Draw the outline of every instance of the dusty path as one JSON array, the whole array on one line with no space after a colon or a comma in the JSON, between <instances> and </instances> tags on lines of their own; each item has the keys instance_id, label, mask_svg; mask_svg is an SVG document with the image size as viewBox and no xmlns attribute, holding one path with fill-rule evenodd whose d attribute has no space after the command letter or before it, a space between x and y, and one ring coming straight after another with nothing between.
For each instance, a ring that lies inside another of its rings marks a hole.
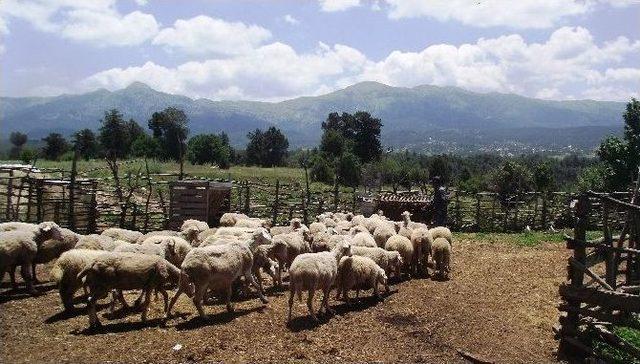
<instances>
[{"instance_id":1,"label":"dusty path","mask_svg":"<svg viewBox=\"0 0 640 364\"><path fill-rule=\"evenodd\" d=\"M493 244L464 241L454 244L454 270L450 281L440 282L429 279L418 279L393 286L397 291L381 303L365 300L351 307L332 301L339 314L314 327L309 324L304 303L295 304L296 317L289 329L285 324L287 293L270 292L271 303L265 307L256 299L236 303L236 315L226 315L223 305L207 306L206 311L213 316L207 323L194 318L195 309L186 297L179 300L176 312L183 314L160 327L161 300L153 304L148 325L140 324L138 313L110 320L103 316L104 333L89 335L83 331L89 323L85 314L63 316L57 291L49 283L41 286L45 294L36 298L15 295L8 297L4 282L0 299L0 362L145 362L222 361L229 362L286 360L420 362L461 362L455 349L461 349L498 362L553 362L556 346L551 329L557 320L558 286L564 279L567 252L561 244L546 244L532 249L497 243ZM171 349L177 344L183 345L179 351Z\"/></svg>"}]
</instances>

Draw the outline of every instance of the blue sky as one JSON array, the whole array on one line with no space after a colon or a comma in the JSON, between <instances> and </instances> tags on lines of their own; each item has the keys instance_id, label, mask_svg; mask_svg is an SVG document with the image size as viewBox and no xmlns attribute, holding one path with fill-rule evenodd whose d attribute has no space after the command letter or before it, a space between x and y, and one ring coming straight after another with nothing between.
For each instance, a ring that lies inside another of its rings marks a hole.
<instances>
[{"instance_id":1,"label":"blue sky","mask_svg":"<svg viewBox=\"0 0 640 364\"><path fill-rule=\"evenodd\" d=\"M156 89L195 98L264 100L272 101L307 95L323 94L361 81L372 80L395 86L411 87L423 84L460 87L479 92L502 92L549 99L575 99L626 100L640 93L640 0L297 0L229 0L190 1L152 0L1 0L0 5L0 94L7 96L43 96L90 91L99 88L120 89L135 81L144 82Z\"/></svg>"}]
</instances>

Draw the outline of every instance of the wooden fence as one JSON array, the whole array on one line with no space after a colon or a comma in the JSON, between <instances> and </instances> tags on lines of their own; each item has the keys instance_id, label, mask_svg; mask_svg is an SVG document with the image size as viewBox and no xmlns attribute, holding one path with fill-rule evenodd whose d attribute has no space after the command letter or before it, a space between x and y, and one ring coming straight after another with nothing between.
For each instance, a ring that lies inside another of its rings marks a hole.
<instances>
[{"instance_id":1,"label":"wooden fence","mask_svg":"<svg viewBox=\"0 0 640 364\"><path fill-rule=\"evenodd\" d=\"M569 258L567 269L569 281L560 286L559 292L563 300L559 307L562 314L555 330L560 342L560 353L571 357L592 358L610 361L588 344L594 337L640 360L640 350L617 335L612 328L616 325L628 325L631 320L631 314L640 313L640 208L637 204L637 193L631 199L631 203L622 201L609 195L590 192L581 195L575 205L575 228L573 237L566 236L567 248L573 250L573 255ZM602 206L602 214L597 218L601 220L602 238L587 241L587 231L593 224L595 205ZM625 211L625 222L620 229L612 225L612 214Z\"/></svg>"}]
</instances>

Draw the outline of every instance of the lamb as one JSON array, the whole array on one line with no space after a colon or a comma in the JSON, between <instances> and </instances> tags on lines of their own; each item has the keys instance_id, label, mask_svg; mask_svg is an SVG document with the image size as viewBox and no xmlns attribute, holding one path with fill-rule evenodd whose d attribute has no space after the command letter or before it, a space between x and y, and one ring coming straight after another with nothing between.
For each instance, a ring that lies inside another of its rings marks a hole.
<instances>
[{"instance_id":1,"label":"lamb","mask_svg":"<svg viewBox=\"0 0 640 364\"><path fill-rule=\"evenodd\" d=\"M78 279L84 279L90 293L88 300L90 328L101 327L100 322L96 313L96 303L98 299L106 297L111 289L121 290L142 289L145 295L142 305L142 312L141 319L145 323L150 300L150 294L155 290L159 292L164 296L165 312L167 311L168 296L163 286L168 282L176 282L183 281L179 269L159 256L130 253L107 252L98 256L77 275Z\"/></svg>"},{"instance_id":2,"label":"lamb","mask_svg":"<svg viewBox=\"0 0 640 364\"><path fill-rule=\"evenodd\" d=\"M248 216L244 214L240 213L226 213L221 216L219 225L225 227L231 227L235 225L238 220L248 218Z\"/></svg>"},{"instance_id":3,"label":"lamb","mask_svg":"<svg viewBox=\"0 0 640 364\"><path fill-rule=\"evenodd\" d=\"M453 244L453 239L452 232L447 227L441 226L436 226L438 227L431 228L430 231L432 235L433 239L442 238L446 239L450 244Z\"/></svg>"},{"instance_id":4,"label":"lamb","mask_svg":"<svg viewBox=\"0 0 640 364\"><path fill-rule=\"evenodd\" d=\"M401 214L402 216L403 220L402 222L398 224L398 228L397 233L409 239L411 239L412 229L410 226L411 221L410 219L411 213L407 211L405 211Z\"/></svg>"},{"instance_id":5,"label":"lamb","mask_svg":"<svg viewBox=\"0 0 640 364\"><path fill-rule=\"evenodd\" d=\"M356 288L356 298L358 298L360 289L366 289L373 288L373 294L378 300L380 297L378 291L378 284L384 285L386 292L390 292L387 282L387 276L383 268L379 267L371 258L354 255L349 257L344 257L339 261L336 283L338 294L342 293L343 297L348 304L350 303L348 294L348 290Z\"/></svg>"},{"instance_id":6,"label":"lamb","mask_svg":"<svg viewBox=\"0 0 640 364\"><path fill-rule=\"evenodd\" d=\"M11 282L14 290L16 287L14 267L20 265L21 267L21 274L26 284L28 292L32 294L37 293L33 286L32 265L37 255L39 246L45 241L51 239L61 240L61 234L58 225L52 222L45 222L38 225L36 229L20 229L0 232L0 280L4 277L4 272L9 271Z\"/></svg>"},{"instance_id":7,"label":"lamb","mask_svg":"<svg viewBox=\"0 0 640 364\"><path fill-rule=\"evenodd\" d=\"M247 242L241 242L233 241L226 244L194 248L187 255L181 266L182 276L178 290L171 300L166 312L167 317L170 317L170 311L189 281L196 287L192 300L201 318L206 317L201 303L208 288L226 291L226 304L228 312L234 312L231 300L233 282L241 276L257 289L260 300L265 304L268 302L252 273L253 263L253 252L259 247L255 239Z\"/></svg>"},{"instance_id":8,"label":"lamb","mask_svg":"<svg viewBox=\"0 0 640 364\"><path fill-rule=\"evenodd\" d=\"M370 258L385 271L388 276L393 272L398 276L403 263L400 253L396 251L390 251L377 247L373 248L365 247L353 247L353 254L356 255Z\"/></svg>"},{"instance_id":9,"label":"lamb","mask_svg":"<svg viewBox=\"0 0 640 364\"><path fill-rule=\"evenodd\" d=\"M75 249L101 250L106 251L113 251L118 245L125 244L131 244L120 240L115 240L109 236L93 234L87 235L80 235L79 239L74 248Z\"/></svg>"},{"instance_id":10,"label":"lamb","mask_svg":"<svg viewBox=\"0 0 640 364\"><path fill-rule=\"evenodd\" d=\"M140 232L126 229L118 228L109 228L104 230L101 235L110 237L116 240L120 240L125 241L130 243L134 243L144 235Z\"/></svg>"},{"instance_id":11,"label":"lamb","mask_svg":"<svg viewBox=\"0 0 640 364\"><path fill-rule=\"evenodd\" d=\"M99 250L73 249L63 253L55 262L50 273L51 276L58 285L59 294L65 310L71 310L74 308L73 301L74 294L82 285L82 281L77 277L80 272L97 257L105 252Z\"/></svg>"},{"instance_id":12,"label":"lamb","mask_svg":"<svg viewBox=\"0 0 640 364\"><path fill-rule=\"evenodd\" d=\"M391 251L398 251L400 254L404 263L405 268L405 272L409 273L407 267L411 264L413 258L414 252L413 246L410 240L404 236L398 235L394 235L385 243L385 249Z\"/></svg>"},{"instance_id":13,"label":"lamb","mask_svg":"<svg viewBox=\"0 0 640 364\"><path fill-rule=\"evenodd\" d=\"M429 229L423 228L417 228L412 231L410 239L413 245L414 251L414 256L412 262L412 271L415 273L421 271L428 275L428 262L431 251L433 240L433 238Z\"/></svg>"},{"instance_id":14,"label":"lamb","mask_svg":"<svg viewBox=\"0 0 640 364\"><path fill-rule=\"evenodd\" d=\"M436 272L443 278L448 279L450 271L450 263L452 251L451 245L447 239L441 237L434 239L432 246L432 254L435 265Z\"/></svg>"},{"instance_id":15,"label":"lamb","mask_svg":"<svg viewBox=\"0 0 640 364\"><path fill-rule=\"evenodd\" d=\"M209 227L208 223L206 222L194 219L186 219L181 226L180 231L183 232L191 228L195 228L200 232L207 230Z\"/></svg>"},{"instance_id":16,"label":"lamb","mask_svg":"<svg viewBox=\"0 0 640 364\"><path fill-rule=\"evenodd\" d=\"M302 254L295 258L289 270L290 282L289 286L290 290L289 303L288 321L291 321L294 294L297 293L300 300L302 299L302 290L308 291L308 295L307 304L311 318L315 321L318 321L313 308L313 299L316 289L321 289L323 292L323 297L320 312L323 307L328 314L334 312L329 306L329 295L338 273L338 263L343 256L352 256L351 244L347 243L337 245L331 252L308 253Z\"/></svg>"},{"instance_id":17,"label":"lamb","mask_svg":"<svg viewBox=\"0 0 640 364\"><path fill-rule=\"evenodd\" d=\"M352 239L352 245L355 246L373 247L377 247L376 241L375 240L373 236L367 231L368 232L360 232L354 235Z\"/></svg>"}]
</instances>

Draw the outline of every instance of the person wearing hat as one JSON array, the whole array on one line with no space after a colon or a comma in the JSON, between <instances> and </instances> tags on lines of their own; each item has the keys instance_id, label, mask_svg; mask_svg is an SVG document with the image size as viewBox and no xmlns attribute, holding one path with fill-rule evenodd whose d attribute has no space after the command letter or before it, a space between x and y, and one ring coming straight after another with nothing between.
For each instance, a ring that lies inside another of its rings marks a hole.
<instances>
[{"instance_id":1,"label":"person wearing hat","mask_svg":"<svg viewBox=\"0 0 640 364\"><path fill-rule=\"evenodd\" d=\"M447 220L447 208L448 204L449 196L443 182L442 178L440 176L436 176L431 179L431 183L434 189L434 195L431 202L432 207L434 212L433 221L434 226L446 226Z\"/></svg>"}]
</instances>

